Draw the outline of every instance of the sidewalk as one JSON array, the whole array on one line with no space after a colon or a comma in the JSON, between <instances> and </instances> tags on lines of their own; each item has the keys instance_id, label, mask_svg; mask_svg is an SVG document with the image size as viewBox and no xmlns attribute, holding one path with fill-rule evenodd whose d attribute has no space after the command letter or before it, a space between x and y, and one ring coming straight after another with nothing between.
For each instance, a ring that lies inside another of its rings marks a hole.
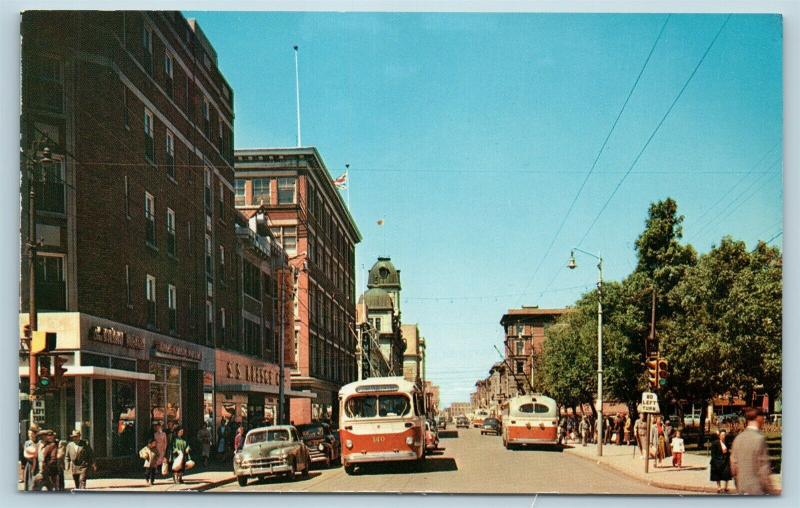
<instances>
[{"instance_id":1,"label":"sidewalk","mask_svg":"<svg viewBox=\"0 0 800 508\"><path fill-rule=\"evenodd\" d=\"M202 470L185 474L183 484L174 484L171 477L159 477L153 486L147 485L144 479L144 470L139 477L130 476L119 478L89 478L86 491L91 492L95 491L150 492L196 492L208 490L235 481L235 477L231 471ZM65 489L68 493L74 486L72 478L65 478ZM22 490L22 484L18 482L18 489Z\"/></svg>"},{"instance_id":2,"label":"sidewalk","mask_svg":"<svg viewBox=\"0 0 800 508\"><path fill-rule=\"evenodd\" d=\"M596 444L590 444L584 447L579 444L564 447L564 453L571 454L592 461L621 473L631 478L656 487L668 489L702 493L717 493L716 483L710 481L709 460L708 456L685 453L683 457L681 470L672 466L671 457L667 457L662 463L662 467L655 468L655 460L651 459L649 467L649 473L645 474L644 469L644 460L635 446L603 445L603 457L598 457ZM781 478L780 474L772 474L773 483L781 489ZM729 484L730 493L736 494L734 483L732 480Z\"/></svg>"}]
</instances>

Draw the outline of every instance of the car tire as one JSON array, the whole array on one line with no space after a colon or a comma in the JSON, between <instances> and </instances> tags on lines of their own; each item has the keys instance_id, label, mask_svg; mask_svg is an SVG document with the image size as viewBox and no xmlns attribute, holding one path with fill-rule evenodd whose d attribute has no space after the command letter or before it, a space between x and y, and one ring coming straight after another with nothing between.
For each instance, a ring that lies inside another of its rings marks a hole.
<instances>
[{"instance_id":1,"label":"car tire","mask_svg":"<svg viewBox=\"0 0 800 508\"><path fill-rule=\"evenodd\" d=\"M248 481L248 477L244 476L238 476L237 479L238 484L240 487L244 487L247 485Z\"/></svg>"},{"instance_id":2,"label":"car tire","mask_svg":"<svg viewBox=\"0 0 800 508\"><path fill-rule=\"evenodd\" d=\"M306 479L309 477L310 471L310 463L307 462L305 467L301 474L302 478Z\"/></svg>"},{"instance_id":3,"label":"car tire","mask_svg":"<svg viewBox=\"0 0 800 508\"><path fill-rule=\"evenodd\" d=\"M344 467L345 473L348 475L354 475L355 473L355 466L352 464L345 464Z\"/></svg>"},{"instance_id":4,"label":"car tire","mask_svg":"<svg viewBox=\"0 0 800 508\"><path fill-rule=\"evenodd\" d=\"M288 474L288 480L291 481L295 481L296 477L297 469L296 462L293 461L290 466L291 470Z\"/></svg>"}]
</instances>

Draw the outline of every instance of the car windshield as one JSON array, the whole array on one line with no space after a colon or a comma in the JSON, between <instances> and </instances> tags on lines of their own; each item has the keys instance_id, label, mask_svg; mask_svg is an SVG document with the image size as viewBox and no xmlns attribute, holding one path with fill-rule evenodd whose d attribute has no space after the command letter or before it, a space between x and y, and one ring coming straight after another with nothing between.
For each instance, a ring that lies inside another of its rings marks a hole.
<instances>
[{"instance_id":1,"label":"car windshield","mask_svg":"<svg viewBox=\"0 0 800 508\"><path fill-rule=\"evenodd\" d=\"M395 395L387 395L375 396L371 395L357 396L349 398L345 405L345 411L348 417L355 418L368 418L377 416L386 417L404 416L411 412L411 407L410 400L407 396L400 394Z\"/></svg>"},{"instance_id":2,"label":"car windshield","mask_svg":"<svg viewBox=\"0 0 800 508\"><path fill-rule=\"evenodd\" d=\"M497 422L497 420L493 418L488 418L484 420L484 424L486 425L490 425L498 423Z\"/></svg>"},{"instance_id":3,"label":"car windshield","mask_svg":"<svg viewBox=\"0 0 800 508\"><path fill-rule=\"evenodd\" d=\"M289 441L289 432L285 429L277 429L273 430L254 431L248 434L245 441L245 446L251 445L268 441L272 442L279 441Z\"/></svg>"}]
</instances>

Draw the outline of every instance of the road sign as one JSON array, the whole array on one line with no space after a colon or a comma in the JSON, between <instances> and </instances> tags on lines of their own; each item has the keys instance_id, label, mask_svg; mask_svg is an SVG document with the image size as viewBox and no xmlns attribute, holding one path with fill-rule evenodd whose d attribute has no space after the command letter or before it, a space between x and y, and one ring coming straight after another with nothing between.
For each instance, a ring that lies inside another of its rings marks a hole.
<instances>
[{"instance_id":1,"label":"road sign","mask_svg":"<svg viewBox=\"0 0 800 508\"><path fill-rule=\"evenodd\" d=\"M650 392L642 392L642 402L640 406L640 413L653 413L657 414L660 413L660 410L658 402L657 394Z\"/></svg>"},{"instance_id":2,"label":"road sign","mask_svg":"<svg viewBox=\"0 0 800 508\"><path fill-rule=\"evenodd\" d=\"M46 423L45 400L40 398L32 401L32 418L33 422L42 425Z\"/></svg>"}]
</instances>

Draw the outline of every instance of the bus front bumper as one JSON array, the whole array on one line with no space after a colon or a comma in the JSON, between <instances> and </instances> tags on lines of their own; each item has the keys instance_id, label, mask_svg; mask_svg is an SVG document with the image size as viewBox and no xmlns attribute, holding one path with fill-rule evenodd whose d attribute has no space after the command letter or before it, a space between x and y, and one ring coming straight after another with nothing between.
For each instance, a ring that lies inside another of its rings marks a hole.
<instances>
[{"instance_id":1,"label":"bus front bumper","mask_svg":"<svg viewBox=\"0 0 800 508\"><path fill-rule=\"evenodd\" d=\"M414 451L400 451L396 452L393 451L389 452L376 452L354 453L342 456L343 463L350 464L376 462L399 461L417 460L419 458L417 453Z\"/></svg>"}]
</instances>

